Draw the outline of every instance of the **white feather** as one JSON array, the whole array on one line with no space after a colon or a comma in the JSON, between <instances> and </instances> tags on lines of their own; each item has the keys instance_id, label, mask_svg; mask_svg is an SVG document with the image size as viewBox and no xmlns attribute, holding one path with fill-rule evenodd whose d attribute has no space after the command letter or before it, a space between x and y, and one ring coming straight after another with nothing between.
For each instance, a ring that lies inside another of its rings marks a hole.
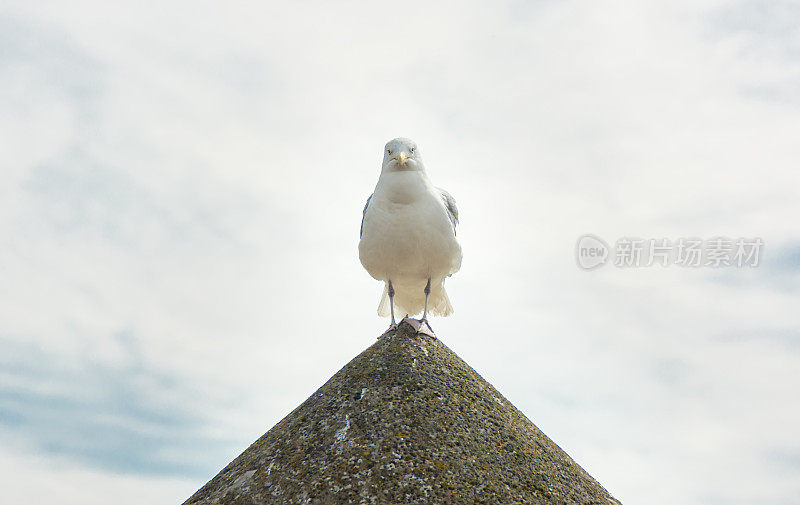
<instances>
[{"instance_id":1,"label":"white feather","mask_svg":"<svg viewBox=\"0 0 800 505\"><path fill-rule=\"evenodd\" d=\"M444 287L444 279L459 270L462 258L461 248L456 239L454 222L440 191L430 181L418 156L413 156L403 165L386 155L380 178L364 212L359 252L361 263L373 278L386 282L391 280L395 293L395 314L400 317L406 313L410 315L422 312L425 299L424 290L427 280L431 278L431 290L427 310L434 315L448 316L454 311ZM385 286L378 309L379 316L388 316L390 308L387 285ZM396 139L387 144L387 150L407 148L414 143L405 139Z\"/></svg>"}]
</instances>

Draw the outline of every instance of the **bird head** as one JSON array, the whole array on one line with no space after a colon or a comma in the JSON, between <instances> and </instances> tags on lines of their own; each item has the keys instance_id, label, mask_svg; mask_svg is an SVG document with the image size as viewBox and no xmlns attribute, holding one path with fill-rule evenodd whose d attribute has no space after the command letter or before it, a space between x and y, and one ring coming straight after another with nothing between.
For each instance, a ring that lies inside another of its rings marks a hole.
<instances>
[{"instance_id":1,"label":"bird head","mask_svg":"<svg viewBox=\"0 0 800 505\"><path fill-rule=\"evenodd\" d=\"M404 171L415 170L420 171L424 170L422 162L416 143L409 139L405 138L396 138L391 140L385 145L382 170L387 171Z\"/></svg>"}]
</instances>

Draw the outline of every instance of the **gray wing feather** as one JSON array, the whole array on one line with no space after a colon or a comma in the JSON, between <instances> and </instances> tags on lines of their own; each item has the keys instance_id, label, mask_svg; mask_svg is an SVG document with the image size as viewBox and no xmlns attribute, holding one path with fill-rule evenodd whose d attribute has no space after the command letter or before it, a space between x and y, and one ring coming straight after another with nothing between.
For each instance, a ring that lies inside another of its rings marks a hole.
<instances>
[{"instance_id":1,"label":"gray wing feather","mask_svg":"<svg viewBox=\"0 0 800 505\"><path fill-rule=\"evenodd\" d=\"M441 188L437 188L442 198L448 213L451 222L453 226L454 234L455 234L456 227L459 221L458 215L458 211L455 199L448 192Z\"/></svg>"},{"instance_id":2,"label":"gray wing feather","mask_svg":"<svg viewBox=\"0 0 800 505\"><path fill-rule=\"evenodd\" d=\"M360 238L363 234L363 228L364 220L372 195L370 195L367 200L363 210L362 216L362 220L360 230Z\"/></svg>"}]
</instances>

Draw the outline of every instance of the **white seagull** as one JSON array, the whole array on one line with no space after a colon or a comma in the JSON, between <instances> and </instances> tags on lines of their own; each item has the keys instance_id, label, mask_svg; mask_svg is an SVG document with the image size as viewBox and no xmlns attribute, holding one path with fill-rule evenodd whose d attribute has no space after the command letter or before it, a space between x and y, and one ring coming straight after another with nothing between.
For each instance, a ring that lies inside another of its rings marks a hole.
<instances>
[{"instance_id":1,"label":"white seagull","mask_svg":"<svg viewBox=\"0 0 800 505\"><path fill-rule=\"evenodd\" d=\"M454 198L448 192L434 186L428 178L416 144L408 138L395 138L385 145L381 173L373 194L368 198L363 213L359 246L359 257L363 266L372 277L385 283L383 294L378 309L379 316L392 315L389 331L397 327L394 314L396 305L400 312L412 315L422 312L419 331L427 322L427 314L447 316L454 312L444 286L444 279L458 271L462 261L462 250L456 239L456 226L458 222L458 212Z\"/></svg>"}]
</instances>

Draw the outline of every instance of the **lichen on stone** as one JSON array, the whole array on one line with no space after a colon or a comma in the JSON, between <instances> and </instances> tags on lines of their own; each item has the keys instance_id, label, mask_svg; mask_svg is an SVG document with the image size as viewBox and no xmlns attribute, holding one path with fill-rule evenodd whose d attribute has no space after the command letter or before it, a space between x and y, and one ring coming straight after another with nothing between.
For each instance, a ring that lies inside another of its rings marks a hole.
<instances>
[{"instance_id":1,"label":"lichen on stone","mask_svg":"<svg viewBox=\"0 0 800 505\"><path fill-rule=\"evenodd\" d=\"M189 504L437 504L619 504L613 497L485 380L439 340L415 332L403 324L349 362L306 401L266 433L184 503Z\"/></svg>"}]
</instances>

